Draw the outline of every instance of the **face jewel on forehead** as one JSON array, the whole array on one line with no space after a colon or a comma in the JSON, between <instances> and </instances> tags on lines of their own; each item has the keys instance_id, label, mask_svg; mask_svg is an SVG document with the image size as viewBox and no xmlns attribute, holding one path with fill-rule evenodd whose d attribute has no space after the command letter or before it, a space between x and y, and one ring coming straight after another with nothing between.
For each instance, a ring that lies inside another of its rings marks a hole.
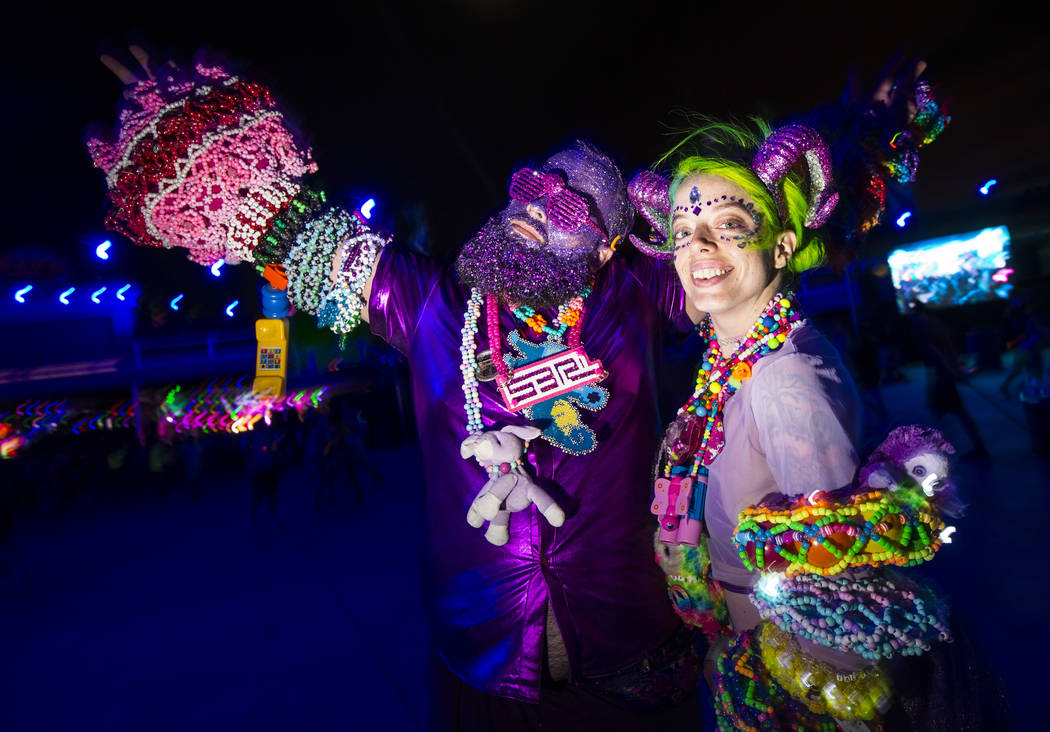
<instances>
[{"instance_id":1,"label":"face jewel on forehead","mask_svg":"<svg viewBox=\"0 0 1050 732\"><path fill-rule=\"evenodd\" d=\"M699 204L701 195L698 189L699 188L695 186L691 188L689 195L689 199L690 203L695 204Z\"/></svg>"}]
</instances>

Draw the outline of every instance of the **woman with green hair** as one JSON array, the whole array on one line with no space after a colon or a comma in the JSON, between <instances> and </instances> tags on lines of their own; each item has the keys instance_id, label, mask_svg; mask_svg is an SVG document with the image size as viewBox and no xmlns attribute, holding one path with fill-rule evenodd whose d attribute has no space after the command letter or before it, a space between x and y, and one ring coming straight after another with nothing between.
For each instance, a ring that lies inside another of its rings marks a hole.
<instances>
[{"instance_id":1,"label":"woman with green hair","mask_svg":"<svg viewBox=\"0 0 1050 732\"><path fill-rule=\"evenodd\" d=\"M952 669L980 667L967 639L944 645L951 634L945 606L932 592L880 565L908 566L929 560L954 529L939 520L953 506L948 457L954 450L937 431L916 425L895 429L859 473L855 446L860 399L836 349L806 320L792 290L796 275L824 263L827 248L817 230L835 230L836 243L850 242L875 225L883 211L887 183L914 179L918 147L932 140L945 121L926 85L918 84L908 122L894 133L878 135L877 116L868 115L848 129L855 137L832 150L814 124L790 124L773 129L759 118L747 125L703 120L659 162L669 170L669 179L645 170L627 187L633 203L654 228L653 245L631 237L636 247L651 256L672 261L683 287L686 309L707 344L693 391L666 430L655 469L653 513L659 515L658 554L677 611L709 636L706 672L722 729L849 729L858 724L897 729L974 729L1003 715L1003 694L989 673L956 685ZM833 172L846 181L840 201ZM875 138L883 140L885 155L877 160ZM856 135L867 124L870 137Z\"/></svg>"},{"instance_id":2,"label":"woman with green hair","mask_svg":"<svg viewBox=\"0 0 1050 732\"><path fill-rule=\"evenodd\" d=\"M704 121L660 161L670 164L670 181L650 172L642 173L630 185L632 200L665 242L656 248L634 238L635 245L651 255L672 260L683 286L687 310L708 343L694 391L666 432L656 476L657 503L661 503L661 543L687 546L704 543L696 535L701 519L706 528L711 577L724 589L730 624L737 631L756 626L760 617L747 598L755 577L743 565L731 538L739 513L771 492L791 494L841 488L853 479L858 460L854 447L860 407L853 384L836 350L803 316L790 286L796 274L823 263L826 249L814 230L825 222L839 197L833 192L829 149L814 129L799 125L771 131L763 121L754 119L752 126ZM677 507L689 504L689 511L662 510L664 493L678 497ZM799 163L809 169L808 181L792 169Z\"/></svg>"}]
</instances>

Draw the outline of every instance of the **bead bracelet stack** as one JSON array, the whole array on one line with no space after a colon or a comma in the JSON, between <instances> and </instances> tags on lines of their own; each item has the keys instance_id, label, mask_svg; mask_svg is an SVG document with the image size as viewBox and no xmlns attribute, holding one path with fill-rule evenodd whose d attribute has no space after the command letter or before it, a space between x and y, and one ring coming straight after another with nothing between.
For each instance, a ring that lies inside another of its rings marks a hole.
<instances>
[{"instance_id":1,"label":"bead bracelet stack","mask_svg":"<svg viewBox=\"0 0 1050 732\"><path fill-rule=\"evenodd\" d=\"M273 217L268 228L260 237L253 255L253 265L260 276L268 264L280 264L285 261L298 236L309 221L317 217L325 207L326 197L323 191L314 191L304 187L286 206Z\"/></svg>"},{"instance_id":2,"label":"bead bracelet stack","mask_svg":"<svg viewBox=\"0 0 1050 732\"><path fill-rule=\"evenodd\" d=\"M342 244L342 262L341 271L337 274L335 284L322 299L317 316L318 326L327 327L340 334L348 334L361 322L361 312L367 305L362 294L371 275L374 263L381 249L389 243L389 239L369 230L363 230Z\"/></svg>"},{"instance_id":3,"label":"bead bracelet stack","mask_svg":"<svg viewBox=\"0 0 1050 732\"><path fill-rule=\"evenodd\" d=\"M941 545L940 532L945 528L936 509L927 500L913 508L912 492L869 491L853 495L839 502L824 499L812 502L802 496L787 508L771 507L764 504L750 507L742 512L733 539L743 563L750 570L766 568L779 569L785 566L787 574L810 573L825 575L837 574L846 568L867 565L874 567L884 565L913 566L930 560Z\"/></svg>"},{"instance_id":4,"label":"bead bracelet stack","mask_svg":"<svg viewBox=\"0 0 1050 732\"><path fill-rule=\"evenodd\" d=\"M802 702L794 698L770 676L761 659L760 641L756 629L740 633L732 642L726 652L718 658L714 675L713 699L719 728L725 732L743 731L747 732L793 730L818 730L822 732L835 732L838 727L831 717L813 712Z\"/></svg>"},{"instance_id":5,"label":"bead bracelet stack","mask_svg":"<svg viewBox=\"0 0 1050 732\"><path fill-rule=\"evenodd\" d=\"M337 249L346 239L358 233L360 225L356 218L339 208L331 208L320 217L308 223L298 237L284 264L288 278L287 294L290 301L299 309L312 314L316 313L330 287L331 264Z\"/></svg>"},{"instance_id":6,"label":"bead bracelet stack","mask_svg":"<svg viewBox=\"0 0 1050 732\"><path fill-rule=\"evenodd\" d=\"M762 663L773 681L795 698L805 704L811 712L844 720L869 720L888 711L892 698L891 683L888 675L876 665L859 671L844 673L803 652L793 637L767 621L759 627L759 637Z\"/></svg>"},{"instance_id":7,"label":"bead bracelet stack","mask_svg":"<svg viewBox=\"0 0 1050 732\"><path fill-rule=\"evenodd\" d=\"M903 656L917 656L930 650L932 642L949 640L946 605L931 591L887 570L870 576L857 578L848 571L836 577L802 574L791 577L781 577L771 584L765 579L757 585L751 599L761 616L785 631L799 635L822 645L855 654L870 660Z\"/></svg>"}]
</instances>

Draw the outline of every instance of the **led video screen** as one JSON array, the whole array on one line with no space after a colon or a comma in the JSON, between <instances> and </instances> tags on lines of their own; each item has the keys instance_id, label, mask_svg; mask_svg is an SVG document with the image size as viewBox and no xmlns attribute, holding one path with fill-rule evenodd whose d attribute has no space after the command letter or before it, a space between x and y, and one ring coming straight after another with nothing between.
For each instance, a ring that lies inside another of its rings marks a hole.
<instances>
[{"instance_id":1,"label":"led video screen","mask_svg":"<svg viewBox=\"0 0 1050 732\"><path fill-rule=\"evenodd\" d=\"M922 241L894 251L887 257L900 311L905 312L917 302L932 308L950 307L998 299L1008 298L1012 289L1011 277L1015 271L1008 266L1010 237L1007 227L999 226L961 234Z\"/></svg>"}]
</instances>

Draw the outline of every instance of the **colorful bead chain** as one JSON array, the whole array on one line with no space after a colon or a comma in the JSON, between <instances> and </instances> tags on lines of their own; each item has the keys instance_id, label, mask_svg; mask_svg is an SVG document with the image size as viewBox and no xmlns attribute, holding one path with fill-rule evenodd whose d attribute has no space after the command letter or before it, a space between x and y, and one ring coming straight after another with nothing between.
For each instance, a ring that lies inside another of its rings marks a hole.
<instances>
[{"instance_id":1,"label":"colorful bead chain","mask_svg":"<svg viewBox=\"0 0 1050 732\"><path fill-rule=\"evenodd\" d=\"M843 672L803 652L794 638L769 622L760 624L759 631L762 663L773 681L795 698L805 704L811 712L844 720L871 720L889 709L892 698L892 689L889 676L877 665L854 672Z\"/></svg>"},{"instance_id":2,"label":"colorful bead chain","mask_svg":"<svg viewBox=\"0 0 1050 732\"><path fill-rule=\"evenodd\" d=\"M714 675L713 698L717 722L723 732L743 731L748 732L778 732L782 730L818 730L822 732L834 732L839 728L831 717L814 713L803 703L796 699L772 679L761 660L760 644L755 629L738 634L724 654L717 659Z\"/></svg>"},{"instance_id":3,"label":"colorful bead chain","mask_svg":"<svg viewBox=\"0 0 1050 732\"><path fill-rule=\"evenodd\" d=\"M501 387L508 383L510 375L508 368L502 354L502 339L499 329L499 299L497 295L489 292L486 296L486 323L492 359L497 372L496 381ZM579 304L574 308L577 315L569 330L567 341L568 347L574 348L579 346L585 309L584 298L591 292L591 287L587 286L581 294L572 298L570 302L579 299ZM548 333L553 334L560 340L561 334L548 329Z\"/></svg>"},{"instance_id":4,"label":"colorful bead chain","mask_svg":"<svg viewBox=\"0 0 1050 732\"><path fill-rule=\"evenodd\" d=\"M591 292L592 283L586 287L583 292L559 306L556 317L557 327L549 326L543 315L535 311L532 307L522 304L511 307L513 314L521 321L527 325L537 334L545 332L559 338L563 335L566 329L579 323L584 307L584 302Z\"/></svg>"},{"instance_id":5,"label":"colorful bead chain","mask_svg":"<svg viewBox=\"0 0 1050 732\"><path fill-rule=\"evenodd\" d=\"M799 635L825 646L853 653L870 660L903 656L917 656L929 650L933 642L950 640L946 606L932 591L887 570L879 570L869 576L857 578L849 571L831 578L810 574L780 577L771 583L765 578L757 584L751 600L763 618L772 622L782 630Z\"/></svg>"},{"instance_id":6,"label":"colorful bead chain","mask_svg":"<svg viewBox=\"0 0 1050 732\"><path fill-rule=\"evenodd\" d=\"M787 497L779 496L772 502L746 508L740 515L733 539L743 563L750 571L758 568L783 569L790 575L805 573L832 575L852 566L913 566L930 560L941 546L940 534L945 527L936 508L919 492L904 489L893 492L874 491L857 493L838 501L832 500L833 494L820 494L820 500L799 496L784 508Z\"/></svg>"},{"instance_id":7,"label":"colorful bead chain","mask_svg":"<svg viewBox=\"0 0 1050 732\"><path fill-rule=\"evenodd\" d=\"M466 429L468 436L480 432L485 428L481 415L481 403L478 391L478 381L475 369L476 339L481 309L485 296L479 289L473 288L467 301L461 333L461 344L460 348L461 358L462 389L464 394L464 409L466 416Z\"/></svg>"},{"instance_id":8,"label":"colorful bead chain","mask_svg":"<svg viewBox=\"0 0 1050 732\"><path fill-rule=\"evenodd\" d=\"M724 444L723 413L724 405L746 379L750 378L755 363L765 355L781 346L786 340L788 333L803 323L803 316L796 306L794 293L789 293L785 296L778 293L770 302L743 339L735 352L723 358L709 315L698 327L701 336L709 342L699 369L693 394L678 411L679 420L691 416L699 420L696 426L700 434L699 447L693 452L690 475L695 476L719 454ZM670 476L672 467L684 456L670 450L664 468L664 476Z\"/></svg>"},{"instance_id":9,"label":"colorful bead chain","mask_svg":"<svg viewBox=\"0 0 1050 732\"><path fill-rule=\"evenodd\" d=\"M506 474L515 470L522 470L524 463L523 459L520 457L510 462L506 462L496 465L482 465L488 474L490 478L495 478L502 474ZM526 439L523 446L523 454L527 451L530 443Z\"/></svg>"}]
</instances>

